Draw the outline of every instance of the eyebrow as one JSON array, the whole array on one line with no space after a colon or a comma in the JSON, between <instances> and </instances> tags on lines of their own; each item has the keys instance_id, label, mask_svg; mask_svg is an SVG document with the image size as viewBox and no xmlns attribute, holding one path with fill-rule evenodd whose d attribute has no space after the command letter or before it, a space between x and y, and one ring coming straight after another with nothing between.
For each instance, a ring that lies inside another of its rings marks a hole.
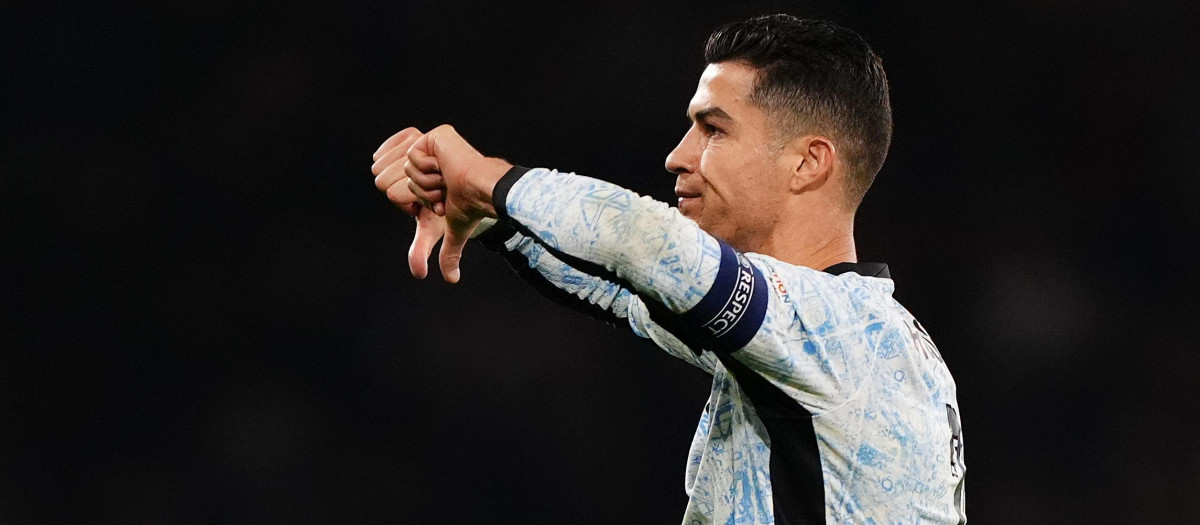
<instances>
[{"instance_id":1,"label":"eyebrow","mask_svg":"<svg viewBox=\"0 0 1200 525\"><path fill-rule=\"evenodd\" d=\"M689 119L695 121L702 121L711 118L720 118L729 120L733 120L731 116L719 107L709 107L697 111L693 114L689 115Z\"/></svg>"}]
</instances>

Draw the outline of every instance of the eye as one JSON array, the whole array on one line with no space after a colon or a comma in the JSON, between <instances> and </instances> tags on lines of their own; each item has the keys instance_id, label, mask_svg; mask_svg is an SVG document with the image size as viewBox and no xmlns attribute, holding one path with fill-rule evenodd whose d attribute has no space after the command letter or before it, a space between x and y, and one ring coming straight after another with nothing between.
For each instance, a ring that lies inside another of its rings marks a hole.
<instances>
[{"instance_id":1,"label":"eye","mask_svg":"<svg viewBox=\"0 0 1200 525\"><path fill-rule=\"evenodd\" d=\"M705 135L711 137L715 136L724 135L725 131L718 127L712 125L706 122L700 124L700 126Z\"/></svg>"}]
</instances>

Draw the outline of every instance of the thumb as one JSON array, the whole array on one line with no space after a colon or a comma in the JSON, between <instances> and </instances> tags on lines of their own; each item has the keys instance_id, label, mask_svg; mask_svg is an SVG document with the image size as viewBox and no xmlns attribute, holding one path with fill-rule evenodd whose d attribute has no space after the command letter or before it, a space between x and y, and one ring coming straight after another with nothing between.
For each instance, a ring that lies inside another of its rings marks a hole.
<instances>
[{"instance_id":1,"label":"thumb","mask_svg":"<svg viewBox=\"0 0 1200 525\"><path fill-rule=\"evenodd\" d=\"M422 207L417 215L417 226L413 241L408 252L408 261L412 275L419 279L426 278L428 271L428 261L434 246L443 235L443 221L429 209Z\"/></svg>"},{"instance_id":2,"label":"thumb","mask_svg":"<svg viewBox=\"0 0 1200 525\"><path fill-rule=\"evenodd\" d=\"M447 228L440 252L439 264L444 278L449 284L457 283L460 278L460 262L465 245L470 238L470 234L479 221L472 221L463 228Z\"/></svg>"},{"instance_id":3,"label":"thumb","mask_svg":"<svg viewBox=\"0 0 1200 525\"><path fill-rule=\"evenodd\" d=\"M483 156L461 136L453 126L444 124L432 130L416 142L409 151L409 159L417 158L413 162L419 161L423 163L422 168L436 166L436 171L444 176L455 178L461 175L466 166L472 161Z\"/></svg>"}]
</instances>

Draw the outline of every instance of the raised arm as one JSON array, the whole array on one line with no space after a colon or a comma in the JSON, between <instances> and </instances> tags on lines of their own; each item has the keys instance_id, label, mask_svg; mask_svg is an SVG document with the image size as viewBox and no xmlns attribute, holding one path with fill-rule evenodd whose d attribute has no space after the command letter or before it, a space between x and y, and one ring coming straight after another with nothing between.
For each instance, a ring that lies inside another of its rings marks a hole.
<instances>
[{"instance_id":1,"label":"raised arm","mask_svg":"<svg viewBox=\"0 0 1200 525\"><path fill-rule=\"evenodd\" d=\"M441 253L442 272L449 282L456 281L461 245L481 218L495 217L543 245L549 254L574 268L631 290L642 300L631 303L630 324L659 343L675 341L702 355L702 350L718 355L727 368L744 366L808 407L815 414L843 403L870 373L876 356L872 344L846 344L872 334L869 323L882 324L858 312L855 301L837 299L868 291L848 288L847 281L807 268L785 265L765 256L748 257L710 235L673 208L604 181L546 169L529 170L480 155L449 127L442 127L418 141L409 152L411 163L406 171L420 199L444 191L447 238ZM791 299L774 278L777 271L788 275Z\"/></svg>"},{"instance_id":2,"label":"raised arm","mask_svg":"<svg viewBox=\"0 0 1200 525\"><path fill-rule=\"evenodd\" d=\"M552 254L540 240L519 232L509 224L488 220L472 233L487 248L502 255L519 276L543 295L562 305L614 326L629 326L636 335L650 339L668 353L710 373L714 372L717 360L711 353L694 351L661 327L650 321L640 298L625 287L575 268ZM412 192L421 188L408 183L404 167L409 149L422 136L418 129L408 128L388 138L374 155L375 163L372 167L376 185L394 203L405 212L417 218L417 228L409 253L409 265L414 277L423 278L427 272L427 261L433 247L443 235L446 228L445 219L436 215L434 210L444 211L444 203L429 200L444 198L442 190L422 192L427 199L423 202Z\"/></svg>"},{"instance_id":3,"label":"raised arm","mask_svg":"<svg viewBox=\"0 0 1200 525\"><path fill-rule=\"evenodd\" d=\"M714 351L734 352L745 346L756 335L766 313L769 293L764 278L743 255L701 230L697 225L664 204L603 181L544 169L528 170L479 154L449 126L440 127L421 138L410 149L405 171L410 178L413 192L420 198L430 199L432 192L444 191L447 231L441 254L442 273L450 283L457 281L461 248L481 218L496 217L545 245L553 255L579 270L630 288L643 298L650 317L695 346Z\"/></svg>"}]
</instances>

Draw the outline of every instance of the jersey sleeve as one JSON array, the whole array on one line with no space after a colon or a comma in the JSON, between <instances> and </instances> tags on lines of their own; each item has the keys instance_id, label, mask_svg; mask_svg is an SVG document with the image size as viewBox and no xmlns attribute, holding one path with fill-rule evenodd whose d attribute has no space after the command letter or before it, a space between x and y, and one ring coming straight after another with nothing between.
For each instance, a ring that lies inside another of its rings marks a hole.
<instances>
[{"instance_id":1,"label":"jersey sleeve","mask_svg":"<svg viewBox=\"0 0 1200 525\"><path fill-rule=\"evenodd\" d=\"M485 247L500 254L519 276L541 294L559 304L595 319L617 327L628 326L636 336L650 339L669 354L712 374L718 361L710 352L696 352L650 319L642 299L628 289L613 282L577 269L559 259L536 238L524 235L508 224L502 222L491 226L477 237Z\"/></svg>"},{"instance_id":2,"label":"jersey sleeve","mask_svg":"<svg viewBox=\"0 0 1200 525\"><path fill-rule=\"evenodd\" d=\"M800 402L819 411L840 403L860 382L854 375L868 356L846 356L845 362L827 359L825 341L805 323L792 304L768 284L763 263L754 263L750 258L700 229L697 224L663 203L600 180L552 170L515 167L498 182L492 194L499 220L539 243L548 254L572 268L632 292L628 315L632 328L671 352L669 345L682 345L701 357L710 353L723 361L732 357ZM818 290L816 300L824 298L824 280L809 269L811 282L800 287Z\"/></svg>"}]
</instances>

